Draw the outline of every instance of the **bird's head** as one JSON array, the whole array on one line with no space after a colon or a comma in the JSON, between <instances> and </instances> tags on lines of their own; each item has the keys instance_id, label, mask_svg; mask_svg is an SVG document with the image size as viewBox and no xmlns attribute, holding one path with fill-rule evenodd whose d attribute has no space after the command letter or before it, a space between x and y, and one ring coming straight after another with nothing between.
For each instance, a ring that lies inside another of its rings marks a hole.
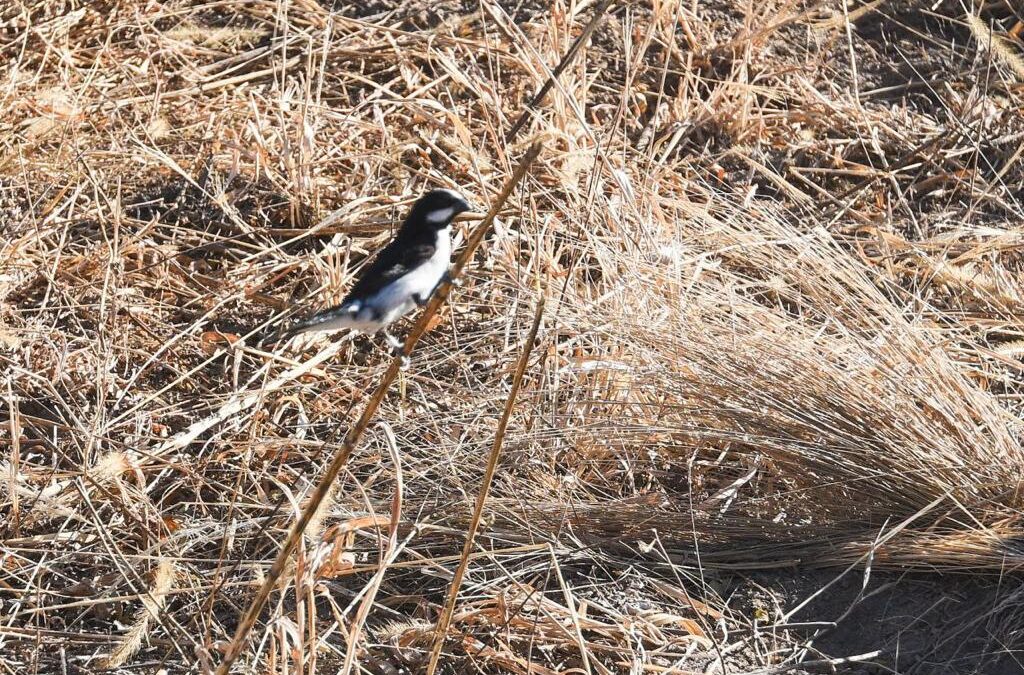
<instances>
[{"instance_id":1,"label":"bird's head","mask_svg":"<svg viewBox=\"0 0 1024 675\"><path fill-rule=\"evenodd\" d=\"M441 230L447 228L455 217L462 213L473 210L468 201L455 191L446 189L435 189L425 194L416 201L403 227L421 230Z\"/></svg>"}]
</instances>

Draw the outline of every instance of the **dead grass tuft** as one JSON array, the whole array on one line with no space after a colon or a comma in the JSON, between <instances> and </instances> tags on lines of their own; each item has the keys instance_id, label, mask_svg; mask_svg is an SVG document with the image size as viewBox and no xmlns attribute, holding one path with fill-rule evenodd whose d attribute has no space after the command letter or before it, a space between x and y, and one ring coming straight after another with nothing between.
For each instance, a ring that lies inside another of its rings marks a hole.
<instances>
[{"instance_id":1,"label":"dead grass tuft","mask_svg":"<svg viewBox=\"0 0 1024 675\"><path fill-rule=\"evenodd\" d=\"M422 190L444 185L491 204L533 140L545 147L414 353L337 481L259 617L235 670L308 673L425 668L454 571L466 567L440 654L440 672L742 672L789 667L820 656L784 611L748 613L729 585L732 572L793 566L999 575L1019 571L1022 559L1022 209L1021 19L1000 2L972 8L928 1L613 2L575 53L572 47L603 2L225 2L34 1L0 12L0 497L8 514L0 544L0 662L13 672L215 669L295 519L389 366L387 356L371 339L314 339L292 347L260 344L283 322L335 300ZM507 427L486 508L473 508L540 294L547 310ZM1013 576L1004 595L962 630L991 630L1000 651L1020 648ZM931 663L942 662L967 633L935 642ZM471 523L476 542L460 554Z\"/></svg>"}]
</instances>

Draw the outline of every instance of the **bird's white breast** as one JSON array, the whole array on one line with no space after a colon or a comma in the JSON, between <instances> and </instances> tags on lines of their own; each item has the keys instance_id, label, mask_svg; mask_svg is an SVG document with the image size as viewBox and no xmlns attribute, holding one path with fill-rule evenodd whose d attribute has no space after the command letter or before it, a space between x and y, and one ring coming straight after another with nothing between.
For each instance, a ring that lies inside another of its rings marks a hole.
<instances>
[{"instance_id":1,"label":"bird's white breast","mask_svg":"<svg viewBox=\"0 0 1024 675\"><path fill-rule=\"evenodd\" d=\"M412 299L414 295L426 299L439 282L449 267L451 252L450 227L438 231L434 254L425 262L380 290L373 298L367 299L366 305L372 305L381 314L381 323L386 325L400 318L415 308L417 303Z\"/></svg>"}]
</instances>

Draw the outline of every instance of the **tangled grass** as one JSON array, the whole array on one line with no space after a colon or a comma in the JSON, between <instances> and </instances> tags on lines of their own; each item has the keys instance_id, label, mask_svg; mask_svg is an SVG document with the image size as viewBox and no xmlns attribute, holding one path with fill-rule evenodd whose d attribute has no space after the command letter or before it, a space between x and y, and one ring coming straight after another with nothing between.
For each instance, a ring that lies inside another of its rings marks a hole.
<instances>
[{"instance_id":1,"label":"tangled grass","mask_svg":"<svg viewBox=\"0 0 1024 675\"><path fill-rule=\"evenodd\" d=\"M305 499L389 363L373 340L327 338L267 347L259 339L284 322L333 301L425 187L455 187L484 204L497 194L530 141L545 146L448 304L442 308L300 546L243 652L237 672L422 671L537 300L546 307L441 657L445 672L786 672L811 653L786 616L745 617L713 583L714 571L804 566L1006 574L1024 563L1021 514L1022 311L1021 18L1009 4L899 1L613 2L592 36L534 108L528 105L601 3L417 2L63 0L18 3L0 14L0 357L3 368L0 489L7 516L0 546L0 661L8 672L213 671ZM1018 644L1019 591L992 609L1004 646ZM525 109L527 122L513 139L505 136Z\"/></svg>"}]
</instances>

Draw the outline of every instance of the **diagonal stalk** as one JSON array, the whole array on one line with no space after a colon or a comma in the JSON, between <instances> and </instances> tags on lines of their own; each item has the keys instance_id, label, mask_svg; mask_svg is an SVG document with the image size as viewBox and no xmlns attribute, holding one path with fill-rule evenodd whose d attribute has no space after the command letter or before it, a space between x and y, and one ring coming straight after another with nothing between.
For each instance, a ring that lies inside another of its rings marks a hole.
<instances>
[{"instance_id":1,"label":"diagonal stalk","mask_svg":"<svg viewBox=\"0 0 1024 675\"><path fill-rule=\"evenodd\" d=\"M308 526L359 442L400 370L402 358L410 353L426 330L429 322L446 300L452 287L452 281L458 278L491 227L495 218L516 186L526 174L528 168L541 152L541 142L535 142L530 147L484 218L471 233L461 254L452 266L447 280L439 287L407 337L402 353L394 358L356 423L349 431L299 517L289 532L264 581L244 613L222 661L215 671L215 675L226 675L246 643L247 638L271 592L286 568L287 563Z\"/></svg>"}]
</instances>

